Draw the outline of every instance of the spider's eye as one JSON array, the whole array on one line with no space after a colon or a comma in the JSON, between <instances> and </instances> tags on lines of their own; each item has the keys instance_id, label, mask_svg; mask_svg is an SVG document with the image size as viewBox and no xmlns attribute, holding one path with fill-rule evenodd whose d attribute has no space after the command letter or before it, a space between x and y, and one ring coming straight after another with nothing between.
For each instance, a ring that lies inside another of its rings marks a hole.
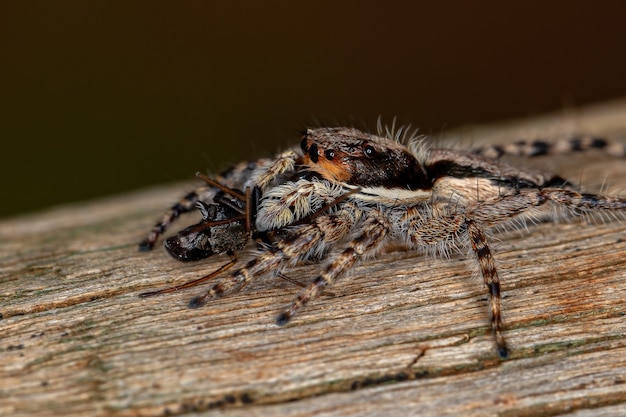
<instances>
[{"instance_id":1,"label":"spider's eye","mask_svg":"<svg viewBox=\"0 0 626 417\"><path fill-rule=\"evenodd\" d=\"M329 160L333 160L335 156L335 154L334 150L330 149L325 151L326 158Z\"/></svg>"},{"instance_id":2,"label":"spider's eye","mask_svg":"<svg viewBox=\"0 0 626 417\"><path fill-rule=\"evenodd\" d=\"M307 135L304 135L301 141L300 145L303 152L306 153L307 151L308 143L307 139Z\"/></svg>"},{"instance_id":3,"label":"spider's eye","mask_svg":"<svg viewBox=\"0 0 626 417\"><path fill-rule=\"evenodd\" d=\"M373 146L369 145L368 145L364 147L364 152L366 156L371 158L371 157L375 156L376 152L376 151Z\"/></svg>"}]
</instances>

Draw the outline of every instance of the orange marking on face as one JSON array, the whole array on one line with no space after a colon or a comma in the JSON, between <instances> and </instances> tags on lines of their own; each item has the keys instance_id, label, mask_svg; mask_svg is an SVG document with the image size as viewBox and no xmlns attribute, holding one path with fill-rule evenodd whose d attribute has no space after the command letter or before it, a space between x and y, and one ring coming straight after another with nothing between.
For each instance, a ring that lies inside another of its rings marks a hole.
<instances>
[{"instance_id":1,"label":"orange marking on face","mask_svg":"<svg viewBox=\"0 0 626 417\"><path fill-rule=\"evenodd\" d=\"M315 171L319 173L323 178L331 181L346 182L351 178L351 173L346 168L342 162L341 158L336 158L331 161L324 158L320 158L317 163L313 163L308 155L304 155L303 160L304 164L310 166Z\"/></svg>"}]
</instances>

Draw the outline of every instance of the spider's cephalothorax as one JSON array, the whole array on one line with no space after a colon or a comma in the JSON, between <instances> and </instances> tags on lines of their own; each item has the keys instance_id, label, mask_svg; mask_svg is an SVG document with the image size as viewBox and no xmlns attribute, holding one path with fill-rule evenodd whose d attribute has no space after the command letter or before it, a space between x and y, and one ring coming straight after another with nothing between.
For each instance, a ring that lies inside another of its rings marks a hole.
<instances>
[{"instance_id":1,"label":"spider's cephalothorax","mask_svg":"<svg viewBox=\"0 0 626 417\"><path fill-rule=\"evenodd\" d=\"M294 314L350 268L356 261L374 255L391 243L402 243L412 250L444 253L461 246L471 246L490 298L489 305L491 325L500 357L507 357L508 348L503 335L500 308L500 281L488 240L488 231L494 227L522 221L547 202L565 208L560 213L580 214L602 212L611 212L626 217L626 199L581 193L564 178L514 168L486 158L505 153L465 152L448 149L430 149L417 141L406 146L390 138L366 133L350 128L319 128L307 130L301 141L301 155L295 151L286 153L262 170L252 170L245 183L262 189L254 214L254 230L273 233L274 240L249 262L190 303L190 307L199 307L212 298L242 287L258 276L270 273L281 275L284 269L300 261L316 261L333 252L313 281L278 318L278 324L286 324ZM598 140L570 146L569 151L608 147L609 142ZM612 154L619 156L619 145L611 144ZM555 149L559 146L541 145L542 149Z\"/></svg>"},{"instance_id":2,"label":"spider's cephalothorax","mask_svg":"<svg viewBox=\"0 0 626 417\"><path fill-rule=\"evenodd\" d=\"M369 135L352 128L340 128L326 129L309 129L301 140L301 148L303 152L303 163L320 174L322 178L330 181L363 187L405 188L411 190L430 188L430 181L424 168L411 152L403 146L399 146L396 142L373 135Z\"/></svg>"}]
</instances>

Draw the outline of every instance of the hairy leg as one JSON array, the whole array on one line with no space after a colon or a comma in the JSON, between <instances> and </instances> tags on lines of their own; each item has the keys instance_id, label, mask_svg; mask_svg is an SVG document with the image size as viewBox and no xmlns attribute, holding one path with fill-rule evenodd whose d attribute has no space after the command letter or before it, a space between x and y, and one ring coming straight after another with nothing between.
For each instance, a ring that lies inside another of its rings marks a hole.
<instances>
[{"instance_id":1,"label":"hairy leg","mask_svg":"<svg viewBox=\"0 0 626 417\"><path fill-rule=\"evenodd\" d=\"M376 210L368 213L368 217L363 223L361 229L361 233L349 243L348 247L342 251L339 255L328 264L324 270L292 303L285 311L278 316L277 320L277 324L284 325L303 307L310 301L318 296L325 287L332 285L337 278L354 264L356 260L374 252L382 246L389 232L390 226L387 219L380 210Z\"/></svg>"},{"instance_id":2,"label":"hairy leg","mask_svg":"<svg viewBox=\"0 0 626 417\"><path fill-rule=\"evenodd\" d=\"M297 226L283 239L277 241L274 247L262 253L257 257L248 262L248 264L236 271L229 277L218 283L205 293L192 299L189 306L195 308L202 306L210 299L241 288L248 284L255 278L269 273L280 274L286 265L292 262L303 260L316 256L324 252L325 246L344 237L350 230L357 218L353 209L346 209L335 213L314 218L313 222Z\"/></svg>"}]
</instances>

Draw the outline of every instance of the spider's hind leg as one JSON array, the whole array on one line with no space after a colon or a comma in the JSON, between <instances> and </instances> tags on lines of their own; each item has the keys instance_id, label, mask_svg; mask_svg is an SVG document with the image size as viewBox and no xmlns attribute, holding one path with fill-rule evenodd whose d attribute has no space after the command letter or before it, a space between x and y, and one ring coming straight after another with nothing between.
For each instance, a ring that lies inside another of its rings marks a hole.
<instances>
[{"instance_id":1,"label":"spider's hind leg","mask_svg":"<svg viewBox=\"0 0 626 417\"><path fill-rule=\"evenodd\" d=\"M573 190L557 188L544 188L541 192L546 198L567 208L577 211L577 214L599 214L609 212L619 213L626 218L626 198L607 196L585 193L581 193Z\"/></svg>"},{"instance_id":2,"label":"spider's hind leg","mask_svg":"<svg viewBox=\"0 0 626 417\"><path fill-rule=\"evenodd\" d=\"M570 138L553 141L545 141L540 139L532 140L521 140L503 145L490 145L479 147L473 150L472 153L478 155L491 159L497 159L503 156L533 157L537 157L549 155L565 155L575 153L586 152L592 150L598 150L610 156L621 158L626 157L626 144L614 141L606 138L591 136L575 136Z\"/></svg>"}]
</instances>

